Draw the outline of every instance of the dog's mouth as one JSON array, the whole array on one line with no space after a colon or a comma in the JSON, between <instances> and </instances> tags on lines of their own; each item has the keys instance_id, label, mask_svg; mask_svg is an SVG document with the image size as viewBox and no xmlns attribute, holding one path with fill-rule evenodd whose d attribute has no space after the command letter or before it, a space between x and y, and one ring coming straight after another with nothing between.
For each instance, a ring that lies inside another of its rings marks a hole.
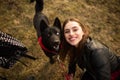
<instances>
[{"instance_id":1,"label":"dog's mouth","mask_svg":"<svg viewBox=\"0 0 120 80\"><path fill-rule=\"evenodd\" d=\"M53 47L57 52L59 50L59 46L53 46Z\"/></svg>"},{"instance_id":2,"label":"dog's mouth","mask_svg":"<svg viewBox=\"0 0 120 80\"><path fill-rule=\"evenodd\" d=\"M59 42L55 42L53 45L53 49L56 51L60 50L59 49L60 43Z\"/></svg>"}]
</instances>

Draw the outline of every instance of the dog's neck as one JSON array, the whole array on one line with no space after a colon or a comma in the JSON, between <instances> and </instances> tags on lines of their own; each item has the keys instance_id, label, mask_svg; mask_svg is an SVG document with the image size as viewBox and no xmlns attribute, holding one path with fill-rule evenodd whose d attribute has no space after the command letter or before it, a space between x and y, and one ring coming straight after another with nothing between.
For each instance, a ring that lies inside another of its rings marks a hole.
<instances>
[{"instance_id":1,"label":"dog's neck","mask_svg":"<svg viewBox=\"0 0 120 80\"><path fill-rule=\"evenodd\" d=\"M45 47L42 41L42 37L39 37L38 40L40 47L41 45L42 50L46 51L50 53L57 54L57 52L56 51L52 51Z\"/></svg>"}]
</instances>

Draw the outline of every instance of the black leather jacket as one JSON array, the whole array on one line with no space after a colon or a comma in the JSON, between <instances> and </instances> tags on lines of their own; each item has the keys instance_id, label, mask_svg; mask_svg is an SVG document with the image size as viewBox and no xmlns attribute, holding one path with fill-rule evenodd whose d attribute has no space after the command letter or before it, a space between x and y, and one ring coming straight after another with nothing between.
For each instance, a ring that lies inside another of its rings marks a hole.
<instances>
[{"instance_id":1,"label":"black leather jacket","mask_svg":"<svg viewBox=\"0 0 120 80\"><path fill-rule=\"evenodd\" d=\"M116 54L112 52L109 50L109 48L102 44L97 41L93 40L90 37L86 42L84 49L82 66L81 63L79 60L79 58L75 59L74 61L69 64L69 74L73 73L74 74L76 69L76 65L77 63L80 68L85 68L90 74L95 75L93 76L97 79L95 80L111 80L111 73L117 70L120 65L120 62L118 60L118 56L114 55Z\"/></svg>"}]
</instances>

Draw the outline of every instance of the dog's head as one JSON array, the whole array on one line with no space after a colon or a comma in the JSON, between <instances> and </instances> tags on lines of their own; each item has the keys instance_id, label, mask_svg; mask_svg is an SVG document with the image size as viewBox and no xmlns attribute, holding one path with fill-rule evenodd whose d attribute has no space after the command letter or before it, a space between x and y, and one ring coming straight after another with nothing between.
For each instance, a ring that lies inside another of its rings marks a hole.
<instances>
[{"instance_id":1,"label":"dog's head","mask_svg":"<svg viewBox=\"0 0 120 80\"><path fill-rule=\"evenodd\" d=\"M51 50L58 51L59 49L59 48L61 41L61 24L59 19L57 17L54 22L53 26L50 26L46 23L45 22L43 19L40 24L40 28L42 39L42 41L45 47Z\"/></svg>"}]
</instances>

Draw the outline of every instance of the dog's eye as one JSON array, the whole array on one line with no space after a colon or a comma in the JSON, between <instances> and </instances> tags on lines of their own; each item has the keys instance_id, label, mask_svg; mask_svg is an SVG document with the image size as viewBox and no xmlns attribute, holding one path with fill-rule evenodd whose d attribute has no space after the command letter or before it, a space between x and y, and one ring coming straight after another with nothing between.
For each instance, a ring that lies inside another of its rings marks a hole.
<instances>
[{"instance_id":1,"label":"dog's eye","mask_svg":"<svg viewBox=\"0 0 120 80\"><path fill-rule=\"evenodd\" d=\"M50 34L47 34L48 37L50 37Z\"/></svg>"},{"instance_id":2,"label":"dog's eye","mask_svg":"<svg viewBox=\"0 0 120 80\"><path fill-rule=\"evenodd\" d=\"M56 35L59 35L59 32L57 32Z\"/></svg>"}]
</instances>

